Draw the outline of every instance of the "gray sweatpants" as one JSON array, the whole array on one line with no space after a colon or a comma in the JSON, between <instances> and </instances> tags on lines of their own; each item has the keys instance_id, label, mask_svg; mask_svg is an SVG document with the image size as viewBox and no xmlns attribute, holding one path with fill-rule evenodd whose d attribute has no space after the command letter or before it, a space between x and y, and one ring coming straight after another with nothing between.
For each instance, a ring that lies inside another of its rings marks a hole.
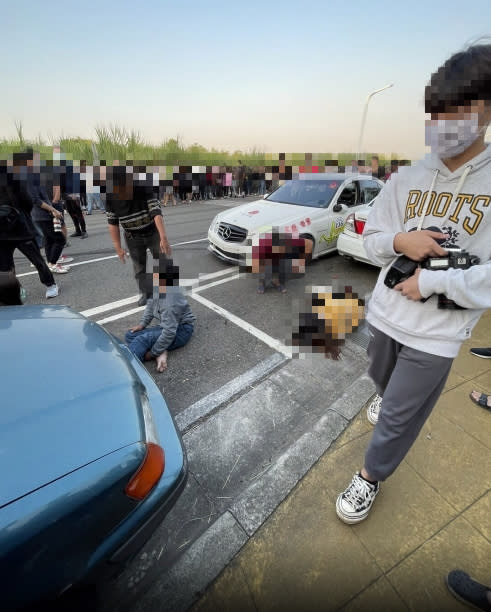
<instances>
[{"instance_id":1,"label":"gray sweatpants","mask_svg":"<svg viewBox=\"0 0 491 612\"><path fill-rule=\"evenodd\" d=\"M371 337L367 352L370 359L369 374L375 383L378 394L383 398L378 421L365 455L365 469L373 479L383 481L393 473L410 449L440 396L454 360L413 349L399 343L374 327L370 326Z\"/></svg>"}]
</instances>

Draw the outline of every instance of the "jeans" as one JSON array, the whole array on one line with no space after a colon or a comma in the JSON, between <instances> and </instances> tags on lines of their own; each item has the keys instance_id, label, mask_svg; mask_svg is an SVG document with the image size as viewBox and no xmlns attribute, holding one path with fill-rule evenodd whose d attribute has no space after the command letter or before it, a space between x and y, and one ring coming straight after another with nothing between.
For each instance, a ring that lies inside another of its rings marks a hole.
<instances>
[{"instance_id":1,"label":"jeans","mask_svg":"<svg viewBox=\"0 0 491 612\"><path fill-rule=\"evenodd\" d=\"M145 353L149 351L158 339L162 332L162 326L155 326L134 332L128 331L125 336L125 341L132 353L136 356L143 362ZM184 346L189 340L195 327L189 323L180 323L177 328L175 337L173 341L166 350L173 350Z\"/></svg>"},{"instance_id":2,"label":"jeans","mask_svg":"<svg viewBox=\"0 0 491 612\"><path fill-rule=\"evenodd\" d=\"M289 266L289 260L284 258L274 262L268 261L263 262L263 268L259 276L260 281L263 282L266 287L270 284L272 285L273 275L277 275L279 284L282 285L286 284L288 274Z\"/></svg>"},{"instance_id":3,"label":"jeans","mask_svg":"<svg viewBox=\"0 0 491 612\"><path fill-rule=\"evenodd\" d=\"M92 207L96 207L104 211L105 209L100 193L87 193L86 195L87 209L87 213L90 214L92 213Z\"/></svg>"}]
</instances>

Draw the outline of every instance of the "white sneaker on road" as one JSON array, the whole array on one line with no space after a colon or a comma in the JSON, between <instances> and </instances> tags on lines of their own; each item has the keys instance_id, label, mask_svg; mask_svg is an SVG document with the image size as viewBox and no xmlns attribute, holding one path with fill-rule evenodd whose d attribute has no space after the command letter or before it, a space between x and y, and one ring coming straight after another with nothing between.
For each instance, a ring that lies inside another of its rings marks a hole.
<instances>
[{"instance_id":1,"label":"white sneaker on road","mask_svg":"<svg viewBox=\"0 0 491 612\"><path fill-rule=\"evenodd\" d=\"M69 263L75 260L73 259L75 258L68 256L63 255L58 259L57 264L62 265Z\"/></svg>"},{"instance_id":2,"label":"white sneaker on road","mask_svg":"<svg viewBox=\"0 0 491 612\"><path fill-rule=\"evenodd\" d=\"M375 498L379 491L379 483L372 484L362 478L359 472L356 472L350 484L345 491L338 496L336 503L336 512L339 518L344 522L348 524L354 524L362 521L367 517Z\"/></svg>"},{"instance_id":3,"label":"white sneaker on road","mask_svg":"<svg viewBox=\"0 0 491 612\"><path fill-rule=\"evenodd\" d=\"M46 288L46 298L53 298L58 296L59 292L59 290L57 284L54 284Z\"/></svg>"},{"instance_id":4,"label":"white sneaker on road","mask_svg":"<svg viewBox=\"0 0 491 612\"><path fill-rule=\"evenodd\" d=\"M372 400L367 409L367 416L368 420L372 425L376 425L378 421L382 401L382 397L375 393Z\"/></svg>"},{"instance_id":5,"label":"white sneaker on road","mask_svg":"<svg viewBox=\"0 0 491 612\"><path fill-rule=\"evenodd\" d=\"M49 264L48 262L48 266L53 273L62 274L68 273L71 269L67 266L63 266L59 264Z\"/></svg>"}]
</instances>

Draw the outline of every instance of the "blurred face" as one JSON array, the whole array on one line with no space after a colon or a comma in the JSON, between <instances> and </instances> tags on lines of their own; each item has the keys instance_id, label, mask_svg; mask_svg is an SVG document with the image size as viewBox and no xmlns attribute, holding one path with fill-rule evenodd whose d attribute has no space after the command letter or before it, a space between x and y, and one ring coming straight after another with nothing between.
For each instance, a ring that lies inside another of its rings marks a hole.
<instances>
[{"instance_id":1,"label":"blurred face","mask_svg":"<svg viewBox=\"0 0 491 612\"><path fill-rule=\"evenodd\" d=\"M425 120L425 134L426 144L430 146L433 153L443 159L447 159L458 156L468 150L478 152L478 148L483 147L486 130L491 120L491 104L482 100L476 100L464 105L447 107L444 112L437 112L431 113L431 119ZM475 143L477 147L471 149Z\"/></svg>"}]
</instances>

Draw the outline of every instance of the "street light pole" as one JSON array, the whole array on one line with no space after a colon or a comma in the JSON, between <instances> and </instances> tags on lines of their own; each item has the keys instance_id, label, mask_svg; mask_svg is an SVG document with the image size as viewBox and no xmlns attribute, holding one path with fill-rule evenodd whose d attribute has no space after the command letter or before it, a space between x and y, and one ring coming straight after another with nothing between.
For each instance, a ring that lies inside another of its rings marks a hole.
<instances>
[{"instance_id":1,"label":"street light pole","mask_svg":"<svg viewBox=\"0 0 491 612\"><path fill-rule=\"evenodd\" d=\"M357 156L357 160L359 160L361 155L361 147L366 118L368 107L370 100L374 95L387 89L393 87L393 83L388 85L374 91L370 93L367 97L364 108L363 112L361 125L358 143Z\"/></svg>"}]
</instances>

